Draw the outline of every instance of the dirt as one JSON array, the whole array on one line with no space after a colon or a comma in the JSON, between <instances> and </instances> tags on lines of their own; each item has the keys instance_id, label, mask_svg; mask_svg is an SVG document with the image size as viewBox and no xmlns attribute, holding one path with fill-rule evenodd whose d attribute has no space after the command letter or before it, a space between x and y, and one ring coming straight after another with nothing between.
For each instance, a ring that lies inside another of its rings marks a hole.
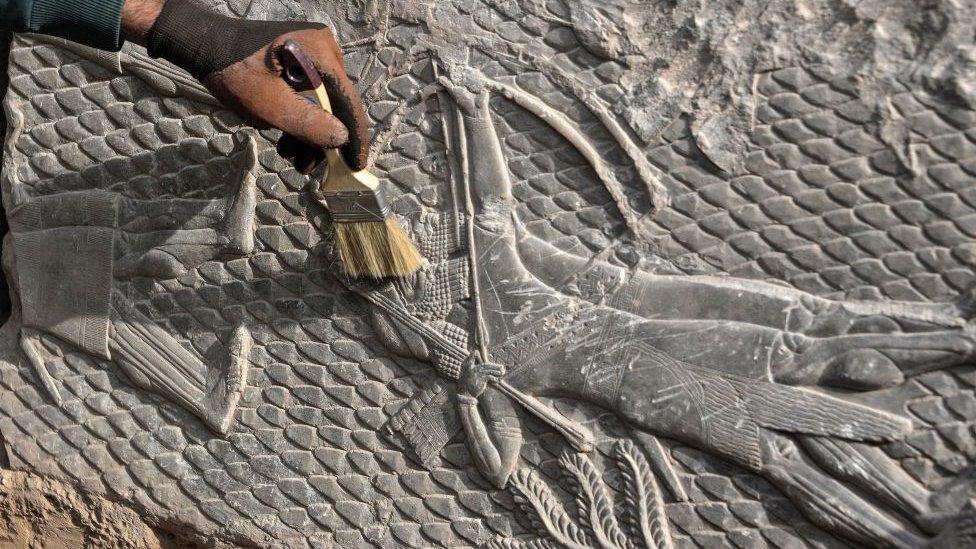
<instances>
[{"instance_id":1,"label":"dirt","mask_svg":"<svg viewBox=\"0 0 976 549\"><path fill-rule=\"evenodd\" d=\"M226 545L183 538L171 531L149 525L133 509L94 494L77 490L69 484L23 472L0 469L0 549L136 548L141 549L210 548L227 547Z\"/></svg>"}]
</instances>

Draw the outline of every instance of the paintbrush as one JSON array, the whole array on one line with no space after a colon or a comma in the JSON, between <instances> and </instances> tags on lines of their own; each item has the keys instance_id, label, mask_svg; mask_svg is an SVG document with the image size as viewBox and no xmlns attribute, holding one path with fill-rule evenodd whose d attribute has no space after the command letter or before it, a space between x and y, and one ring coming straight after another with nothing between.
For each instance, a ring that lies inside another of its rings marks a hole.
<instances>
[{"instance_id":1,"label":"paintbrush","mask_svg":"<svg viewBox=\"0 0 976 549\"><path fill-rule=\"evenodd\" d=\"M327 175L321 186L321 192L332 219L337 247L345 272L353 278L366 277L379 278L404 276L418 270L422 263L420 254L396 219L380 186L380 180L367 170L355 171L348 164L337 149L326 150ZM288 39L280 49L279 55L285 78L293 88L328 112L332 113L331 102L319 72L297 42Z\"/></svg>"}]
</instances>

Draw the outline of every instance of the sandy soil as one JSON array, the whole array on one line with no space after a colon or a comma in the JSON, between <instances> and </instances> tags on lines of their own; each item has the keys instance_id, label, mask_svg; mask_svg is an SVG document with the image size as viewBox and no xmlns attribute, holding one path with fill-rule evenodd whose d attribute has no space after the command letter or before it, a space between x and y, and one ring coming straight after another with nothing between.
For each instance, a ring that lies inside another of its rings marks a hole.
<instances>
[{"instance_id":1,"label":"sandy soil","mask_svg":"<svg viewBox=\"0 0 976 549\"><path fill-rule=\"evenodd\" d=\"M215 542L209 543L183 538L173 532L150 526L132 509L94 494L80 491L67 484L28 473L0 469L0 549L136 548L141 549L210 548L229 547Z\"/></svg>"}]
</instances>

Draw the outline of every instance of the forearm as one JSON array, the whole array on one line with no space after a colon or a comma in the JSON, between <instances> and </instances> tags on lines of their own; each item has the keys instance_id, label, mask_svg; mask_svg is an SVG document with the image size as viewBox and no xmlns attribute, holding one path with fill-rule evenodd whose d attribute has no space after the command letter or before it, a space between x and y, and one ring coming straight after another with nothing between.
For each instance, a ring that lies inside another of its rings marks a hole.
<instances>
[{"instance_id":1,"label":"forearm","mask_svg":"<svg viewBox=\"0 0 976 549\"><path fill-rule=\"evenodd\" d=\"M501 467L501 458L492 441L478 409L477 400L466 395L459 395L459 412L462 424L468 440L468 446L476 465L485 476L494 479Z\"/></svg>"},{"instance_id":2,"label":"forearm","mask_svg":"<svg viewBox=\"0 0 976 549\"><path fill-rule=\"evenodd\" d=\"M458 397L462 425L468 437L468 445L473 458L480 471L498 488L504 488L509 477L516 467L522 442L521 432L516 418L507 416L508 409L501 410L495 409L495 415L500 416L486 423L479 408L478 400L462 393Z\"/></svg>"},{"instance_id":3,"label":"forearm","mask_svg":"<svg viewBox=\"0 0 976 549\"><path fill-rule=\"evenodd\" d=\"M34 32L57 36L97 48L111 50L118 49L125 39L145 46L149 31L159 15L165 0L0 0L0 16L5 24L14 30Z\"/></svg>"},{"instance_id":4,"label":"forearm","mask_svg":"<svg viewBox=\"0 0 976 549\"><path fill-rule=\"evenodd\" d=\"M124 39L145 46L150 30L157 19L166 0L126 0L122 12L121 28Z\"/></svg>"}]
</instances>

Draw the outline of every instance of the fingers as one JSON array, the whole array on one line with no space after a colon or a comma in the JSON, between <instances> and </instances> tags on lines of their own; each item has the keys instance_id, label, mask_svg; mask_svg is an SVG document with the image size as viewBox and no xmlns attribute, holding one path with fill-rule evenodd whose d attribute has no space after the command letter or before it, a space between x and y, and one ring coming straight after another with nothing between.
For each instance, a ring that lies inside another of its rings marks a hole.
<instances>
[{"instance_id":1,"label":"fingers","mask_svg":"<svg viewBox=\"0 0 976 549\"><path fill-rule=\"evenodd\" d=\"M503 365L495 363L486 363L482 365L484 374L493 377L501 377L505 375L506 369Z\"/></svg>"},{"instance_id":2,"label":"fingers","mask_svg":"<svg viewBox=\"0 0 976 549\"><path fill-rule=\"evenodd\" d=\"M205 79L205 83L222 102L240 115L246 121L259 128L276 127L310 146L320 148L336 148L348 142L349 132L343 123L335 116L326 112L322 108L299 95L278 75L264 68L257 68L255 58L249 58Z\"/></svg>"},{"instance_id":3,"label":"fingers","mask_svg":"<svg viewBox=\"0 0 976 549\"><path fill-rule=\"evenodd\" d=\"M474 371L488 377L496 378L504 376L506 370L503 365L494 363L480 363L473 366Z\"/></svg>"},{"instance_id":4,"label":"fingers","mask_svg":"<svg viewBox=\"0 0 976 549\"><path fill-rule=\"evenodd\" d=\"M349 139L342 151L348 163L355 169L362 169L366 166L369 148L368 120L360 93L346 73L339 46L330 31L326 29L296 31L281 37L281 42L290 38L297 41L319 70L331 101L333 113L347 127Z\"/></svg>"},{"instance_id":5,"label":"fingers","mask_svg":"<svg viewBox=\"0 0 976 549\"><path fill-rule=\"evenodd\" d=\"M259 128L275 127L292 136L297 142L284 142L285 156L295 161L301 171L312 170L320 157L316 154L297 146L298 142L314 149L343 147L342 152L348 164L354 169L365 169L368 158L369 144L368 123L360 94L346 74L340 48L331 33L326 27L288 32L278 37L271 46L204 78L204 82L214 95L248 122ZM329 94L333 114L327 113L315 102L308 101L297 93L284 79L281 65L277 58L277 48L288 39L296 40L319 71Z\"/></svg>"},{"instance_id":6,"label":"fingers","mask_svg":"<svg viewBox=\"0 0 976 549\"><path fill-rule=\"evenodd\" d=\"M480 355L476 352L471 352L467 357L463 363L462 367L466 370L474 367L480 363Z\"/></svg>"},{"instance_id":7,"label":"fingers","mask_svg":"<svg viewBox=\"0 0 976 549\"><path fill-rule=\"evenodd\" d=\"M255 105L253 111L269 124L296 138L307 145L321 149L342 147L349 141L349 131L340 118L323 110L319 105L311 102L296 94L282 81L276 81L274 86L280 95L275 105Z\"/></svg>"}]
</instances>

